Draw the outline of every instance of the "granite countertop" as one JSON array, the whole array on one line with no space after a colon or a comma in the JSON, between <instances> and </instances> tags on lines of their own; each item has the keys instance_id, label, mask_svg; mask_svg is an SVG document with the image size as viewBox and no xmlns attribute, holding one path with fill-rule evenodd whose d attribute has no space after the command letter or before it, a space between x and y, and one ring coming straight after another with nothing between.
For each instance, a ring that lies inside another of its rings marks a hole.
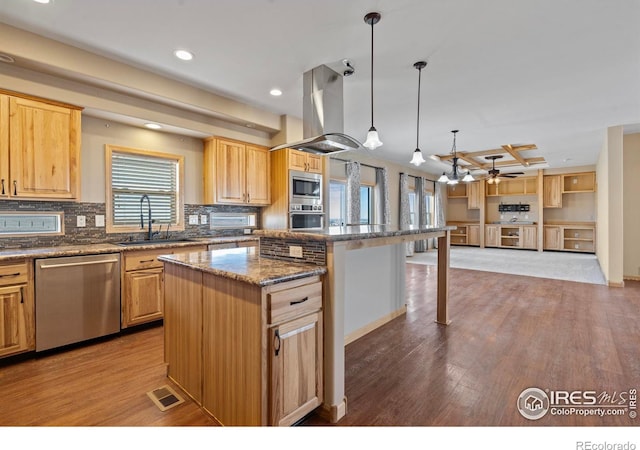
<instances>
[{"instance_id":1,"label":"granite countertop","mask_svg":"<svg viewBox=\"0 0 640 450\"><path fill-rule=\"evenodd\" d=\"M266 286L316 275L326 274L326 267L305 263L291 262L259 256L259 252L254 248L234 248L204 252L197 252L160 256L158 259L166 263L188 267L192 269L260 286Z\"/></svg>"},{"instance_id":2,"label":"granite countertop","mask_svg":"<svg viewBox=\"0 0 640 450\"><path fill-rule=\"evenodd\" d=\"M27 258L42 258L85 255L92 254L118 253L142 250L168 248L187 247L197 245L206 245L212 243L218 243L237 242L251 240L259 240L259 237L252 235L244 235L241 236L207 237L197 238L176 242L164 242L160 239L138 245L125 246L112 243L108 243L58 246L9 249L0 250L0 262L5 261L9 261Z\"/></svg>"},{"instance_id":3,"label":"granite countertop","mask_svg":"<svg viewBox=\"0 0 640 450\"><path fill-rule=\"evenodd\" d=\"M380 225L362 225L358 226L329 227L325 229L317 230L300 231L290 230L255 230L255 234L262 237L307 240L334 241L357 240L378 238L382 237L405 236L417 235L432 232L437 232L455 230L457 226L435 226L421 227L411 226L402 229L396 226Z\"/></svg>"}]
</instances>

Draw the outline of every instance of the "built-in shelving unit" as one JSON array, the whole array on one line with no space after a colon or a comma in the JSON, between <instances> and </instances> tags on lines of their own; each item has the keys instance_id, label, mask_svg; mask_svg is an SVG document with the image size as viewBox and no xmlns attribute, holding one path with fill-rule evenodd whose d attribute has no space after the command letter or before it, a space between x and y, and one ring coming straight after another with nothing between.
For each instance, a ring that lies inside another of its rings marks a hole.
<instances>
[{"instance_id":1,"label":"built-in shelving unit","mask_svg":"<svg viewBox=\"0 0 640 450\"><path fill-rule=\"evenodd\" d=\"M588 224L583 225L577 224L544 224L544 250L569 251L576 252L595 253L595 226Z\"/></svg>"}]
</instances>

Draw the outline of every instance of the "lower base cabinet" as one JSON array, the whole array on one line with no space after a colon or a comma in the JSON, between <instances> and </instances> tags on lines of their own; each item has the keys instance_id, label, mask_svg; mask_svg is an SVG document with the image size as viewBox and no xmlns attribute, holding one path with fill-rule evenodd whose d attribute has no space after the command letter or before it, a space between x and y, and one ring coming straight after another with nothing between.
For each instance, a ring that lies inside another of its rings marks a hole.
<instances>
[{"instance_id":1,"label":"lower base cabinet","mask_svg":"<svg viewBox=\"0 0 640 450\"><path fill-rule=\"evenodd\" d=\"M32 261L22 261L6 264L0 264L0 358L28 351L35 350L35 322L32 267Z\"/></svg>"},{"instance_id":2,"label":"lower base cabinet","mask_svg":"<svg viewBox=\"0 0 640 450\"><path fill-rule=\"evenodd\" d=\"M172 264L165 264L165 357L169 378L175 382L222 425L233 426L291 425L322 404L323 385L322 342L322 288L320 277L314 276L263 287Z\"/></svg>"},{"instance_id":3,"label":"lower base cabinet","mask_svg":"<svg viewBox=\"0 0 640 450\"><path fill-rule=\"evenodd\" d=\"M573 225L544 225L544 250L552 250L578 252L591 253L595 253L595 227L590 225L582 225L577 224Z\"/></svg>"}]
</instances>

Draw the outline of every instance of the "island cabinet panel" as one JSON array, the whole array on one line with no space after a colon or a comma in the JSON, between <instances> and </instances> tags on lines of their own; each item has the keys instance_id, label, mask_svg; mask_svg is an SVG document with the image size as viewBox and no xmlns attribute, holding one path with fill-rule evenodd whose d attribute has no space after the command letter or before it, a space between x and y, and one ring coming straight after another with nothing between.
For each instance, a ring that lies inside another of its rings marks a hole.
<instances>
[{"instance_id":1,"label":"island cabinet panel","mask_svg":"<svg viewBox=\"0 0 640 450\"><path fill-rule=\"evenodd\" d=\"M167 375L195 400L198 404L202 404L202 325L203 321L202 302L202 272L195 271L175 265L169 265L166 270L165 309L166 313L171 319L164 322L165 350L165 361L167 365Z\"/></svg>"},{"instance_id":2,"label":"island cabinet panel","mask_svg":"<svg viewBox=\"0 0 640 450\"><path fill-rule=\"evenodd\" d=\"M203 362L203 406L220 424L234 426L258 426L267 424L266 353L264 334L262 291L259 286L209 274L204 274L203 283L203 335L202 340Z\"/></svg>"}]
</instances>

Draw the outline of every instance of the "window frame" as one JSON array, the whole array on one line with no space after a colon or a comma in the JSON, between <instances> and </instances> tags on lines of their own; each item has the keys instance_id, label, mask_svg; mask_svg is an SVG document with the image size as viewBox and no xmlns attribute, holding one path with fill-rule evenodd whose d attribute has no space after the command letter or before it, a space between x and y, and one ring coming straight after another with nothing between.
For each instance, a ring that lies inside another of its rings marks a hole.
<instances>
[{"instance_id":1,"label":"window frame","mask_svg":"<svg viewBox=\"0 0 640 450\"><path fill-rule=\"evenodd\" d=\"M139 233L145 231L138 226L126 225L114 225L112 177L112 165L113 153L121 153L174 161L177 165L176 202L176 223L170 225L171 229L175 231L183 231L185 227L184 218L184 156L175 154L143 149L126 147L124 146L105 144L105 181L106 233Z\"/></svg>"},{"instance_id":2,"label":"window frame","mask_svg":"<svg viewBox=\"0 0 640 450\"><path fill-rule=\"evenodd\" d=\"M335 183L344 186L343 193L341 212L341 219L346 220L346 188L347 180L344 178L331 177L329 181L329 202L328 221L331 222L331 183ZM368 213L369 211L369 223L359 225L370 225L375 223L375 184L369 183L361 183L360 189L367 188L369 192ZM344 222L340 225L333 225L336 226L345 226ZM361 197L361 209L362 207L362 195Z\"/></svg>"}]
</instances>

